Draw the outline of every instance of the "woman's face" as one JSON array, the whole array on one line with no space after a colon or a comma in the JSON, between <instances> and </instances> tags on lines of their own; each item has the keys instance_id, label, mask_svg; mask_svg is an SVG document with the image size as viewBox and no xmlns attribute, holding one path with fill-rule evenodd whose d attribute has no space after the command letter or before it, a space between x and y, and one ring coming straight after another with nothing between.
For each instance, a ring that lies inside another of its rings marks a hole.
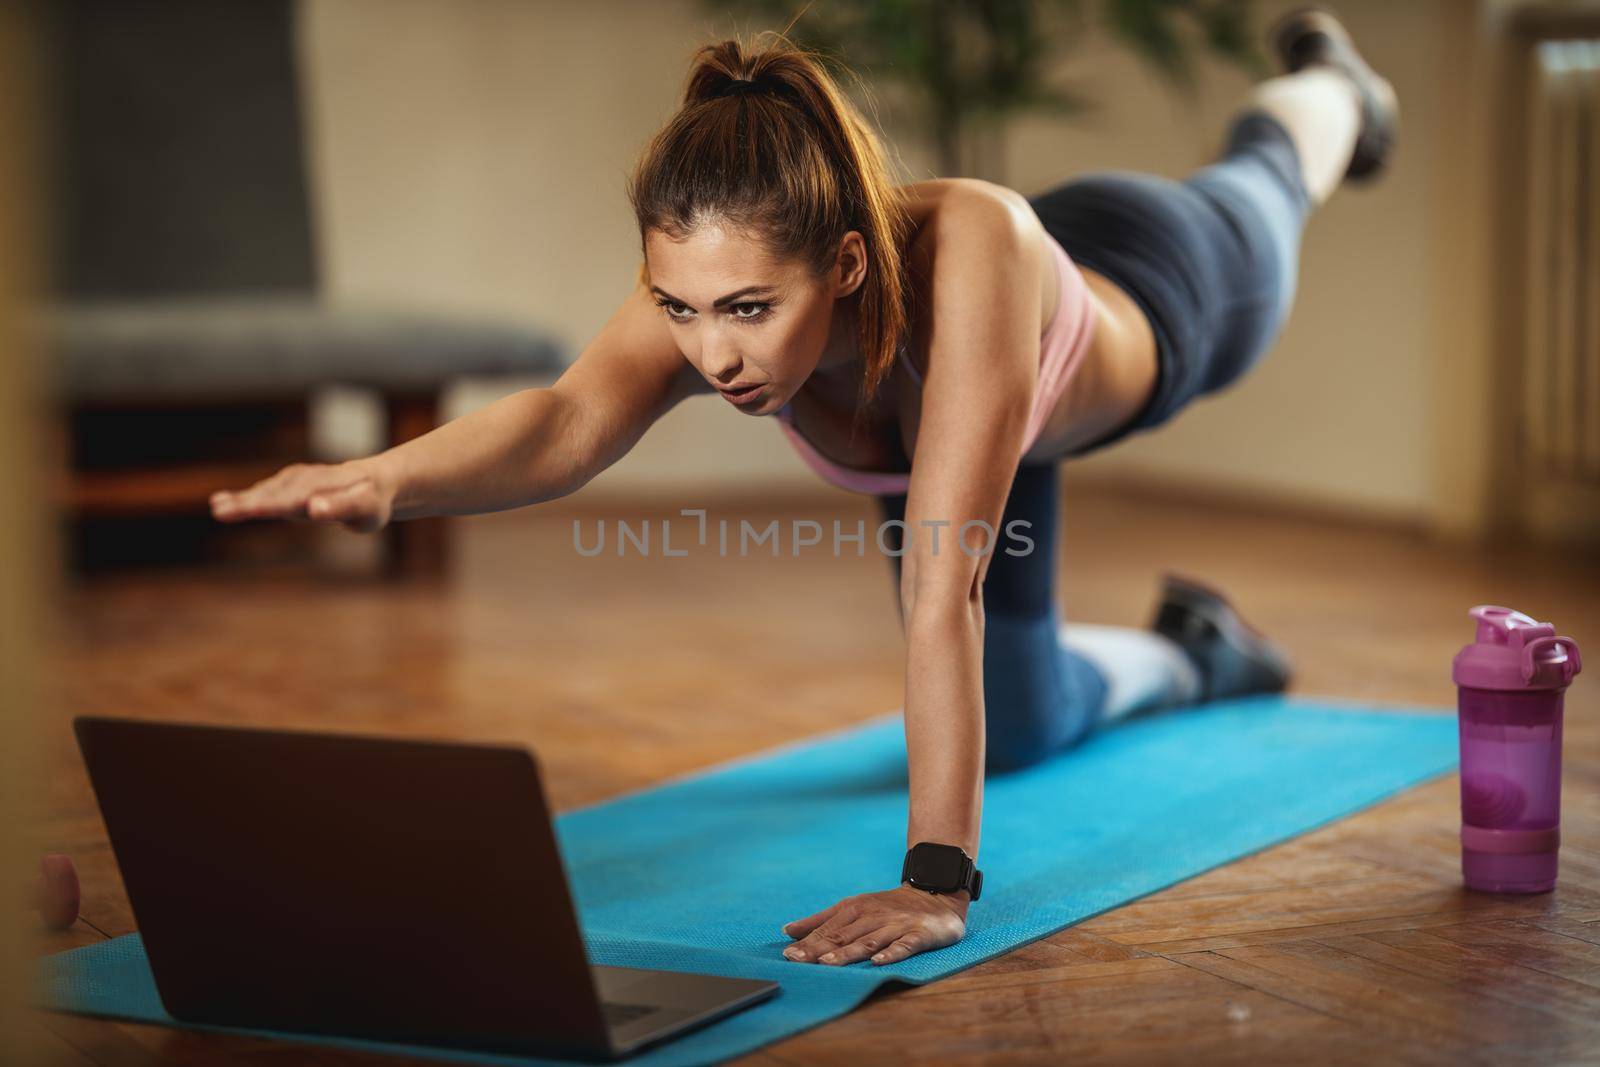
<instances>
[{"instance_id":1,"label":"woman's face","mask_svg":"<svg viewBox=\"0 0 1600 1067\"><path fill-rule=\"evenodd\" d=\"M744 229L710 223L678 241L656 229L646 233L645 251L655 298L685 359L738 410L750 415L770 415L788 401L818 367L839 366L852 358L848 321L840 298L856 290L864 278L864 241L854 230L845 236L834 268L818 279L801 260L774 260L762 239Z\"/></svg>"}]
</instances>

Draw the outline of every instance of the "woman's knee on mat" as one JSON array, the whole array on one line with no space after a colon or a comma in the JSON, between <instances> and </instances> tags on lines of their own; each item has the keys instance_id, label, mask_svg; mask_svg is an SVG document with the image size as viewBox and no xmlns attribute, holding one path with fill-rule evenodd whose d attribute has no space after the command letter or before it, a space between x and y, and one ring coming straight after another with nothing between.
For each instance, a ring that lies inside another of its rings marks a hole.
<instances>
[{"instance_id":1,"label":"woman's knee on mat","mask_svg":"<svg viewBox=\"0 0 1600 1067\"><path fill-rule=\"evenodd\" d=\"M990 770L1011 770L1037 763L1083 739L1099 720L1107 689L1104 679L1089 661L1059 644L1056 619L1054 612L1027 618L988 615L985 625L984 676L986 739L986 767Z\"/></svg>"}]
</instances>

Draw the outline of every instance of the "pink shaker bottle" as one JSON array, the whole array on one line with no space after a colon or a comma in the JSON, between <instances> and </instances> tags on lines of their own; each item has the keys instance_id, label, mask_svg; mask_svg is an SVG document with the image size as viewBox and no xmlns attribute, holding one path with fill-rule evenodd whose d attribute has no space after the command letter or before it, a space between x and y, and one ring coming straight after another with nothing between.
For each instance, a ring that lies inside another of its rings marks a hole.
<instances>
[{"instance_id":1,"label":"pink shaker bottle","mask_svg":"<svg viewBox=\"0 0 1600 1067\"><path fill-rule=\"evenodd\" d=\"M1581 668L1579 649L1570 637L1556 637L1553 626L1504 607L1479 605L1469 612L1476 621L1476 639L1454 656L1452 676L1458 688L1463 874L1468 889L1505 893L1536 893L1553 889L1557 875L1563 699L1566 688Z\"/></svg>"}]
</instances>

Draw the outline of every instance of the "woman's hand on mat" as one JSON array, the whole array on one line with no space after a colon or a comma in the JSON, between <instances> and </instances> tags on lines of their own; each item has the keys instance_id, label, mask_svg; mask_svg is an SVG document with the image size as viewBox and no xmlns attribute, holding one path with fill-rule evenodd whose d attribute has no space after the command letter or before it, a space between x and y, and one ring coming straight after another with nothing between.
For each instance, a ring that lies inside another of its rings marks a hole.
<instances>
[{"instance_id":1,"label":"woman's hand on mat","mask_svg":"<svg viewBox=\"0 0 1600 1067\"><path fill-rule=\"evenodd\" d=\"M793 961L843 965L867 959L878 965L898 962L918 953L951 945L963 939L969 900L965 891L958 894L934 894L904 884L892 890L852 896L818 913L784 926L783 932L797 941L783 951Z\"/></svg>"},{"instance_id":2,"label":"woman's hand on mat","mask_svg":"<svg viewBox=\"0 0 1600 1067\"><path fill-rule=\"evenodd\" d=\"M270 518L342 524L355 532L374 533L390 522L395 491L380 469L357 460L338 464L295 463L241 491L218 491L209 498L213 517L226 523L250 519Z\"/></svg>"}]
</instances>

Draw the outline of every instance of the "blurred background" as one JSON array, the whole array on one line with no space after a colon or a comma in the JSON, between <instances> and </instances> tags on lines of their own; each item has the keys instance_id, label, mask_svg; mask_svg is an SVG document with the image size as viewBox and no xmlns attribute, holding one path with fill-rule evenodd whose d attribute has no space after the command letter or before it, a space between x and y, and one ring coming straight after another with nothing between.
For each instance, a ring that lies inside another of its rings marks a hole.
<instances>
[{"instance_id":1,"label":"blurred background","mask_svg":"<svg viewBox=\"0 0 1600 1067\"><path fill-rule=\"evenodd\" d=\"M254 547L270 555L304 531L215 529L203 505L215 485L245 484L293 459L362 456L507 392L547 383L576 356L627 291L639 250L622 187L637 150L674 109L692 47L730 31L782 27L793 13L782 3L279 0L265 3L64 3L54 8L51 98L55 269L45 325L62 407L63 503L74 569L161 558L184 562ZM1310 224L1294 316L1275 354L1225 397L1202 401L1171 426L1074 465L1075 477L1373 518L1456 539L1520 534L1594 546L1600 445L1597 357L1592 46L1583 44L1588 8L1454 0L1350 1L1339 8L1374 64L1393 79L1404 105L1404 141L1385 182L1339 194ZM1129 168L1178 177L1212 159L1229 112L1265 65L1259 31L1283 5L1226 0L992 4L1012 19L963 17L963 5L820 4L793 31L854 63L907 180L957 173L1000 181L1030 195L1083 170ZM811 487L814 480L772 426L690 402L664 420L586 494ZM389 545L426 563L438 545Z\"/></svg>"},{"instance_id":2,"label":"blurred background","mask_svg":"<svg viewBox=\"0 0 1600 1067\"><path fill-rule=\"evenodd\" d=\"M573 497L519 513L397 524L377 538L303 524L215 524L205 500L296 462L365 456L513 391L551 384L631 289L640 251L623 184L638 150L675 109L693 48L731 33L783 28L802 4L527 0L66 0L6 6L4 229L3 493L8 731L37 725L48 771L23 855L71 850L85 872L87 940L132 927L65 721L81 711L520 739L542 746L558 808L882 711L900 700L900 636L882 559L808 568L767 559L665 566L654 560L573 561L568 525L575 516L673 516L679 507L723 506L726 514L871 517L865 502L818 483L773 426L710 400L682 403L623 460ZM1307 229L1296 306L1280 345L1247 378L1160 429L1068 467L1064 595L1071 616L1140 626L1157 570L1184 566L1223 585L1300 658L1297 686L1348 696L1449 703L1448 663L1474 603L1502 601L1594 641L1600 514L1600 4L1480 0L1340 0L1336 9L1404 107L1399 149L1384 181L1339 192ZM1178 178L1214 158L1229 114L1266 66L1261 31L1290 4L1241 0L922 3L822 0L791 31L855 67L905 180L967 174L1032 194L1086 170L1135 169ZM762 649L757 677L731 682L718 669L725 648Z\"/></svg>"}]
</instances>

